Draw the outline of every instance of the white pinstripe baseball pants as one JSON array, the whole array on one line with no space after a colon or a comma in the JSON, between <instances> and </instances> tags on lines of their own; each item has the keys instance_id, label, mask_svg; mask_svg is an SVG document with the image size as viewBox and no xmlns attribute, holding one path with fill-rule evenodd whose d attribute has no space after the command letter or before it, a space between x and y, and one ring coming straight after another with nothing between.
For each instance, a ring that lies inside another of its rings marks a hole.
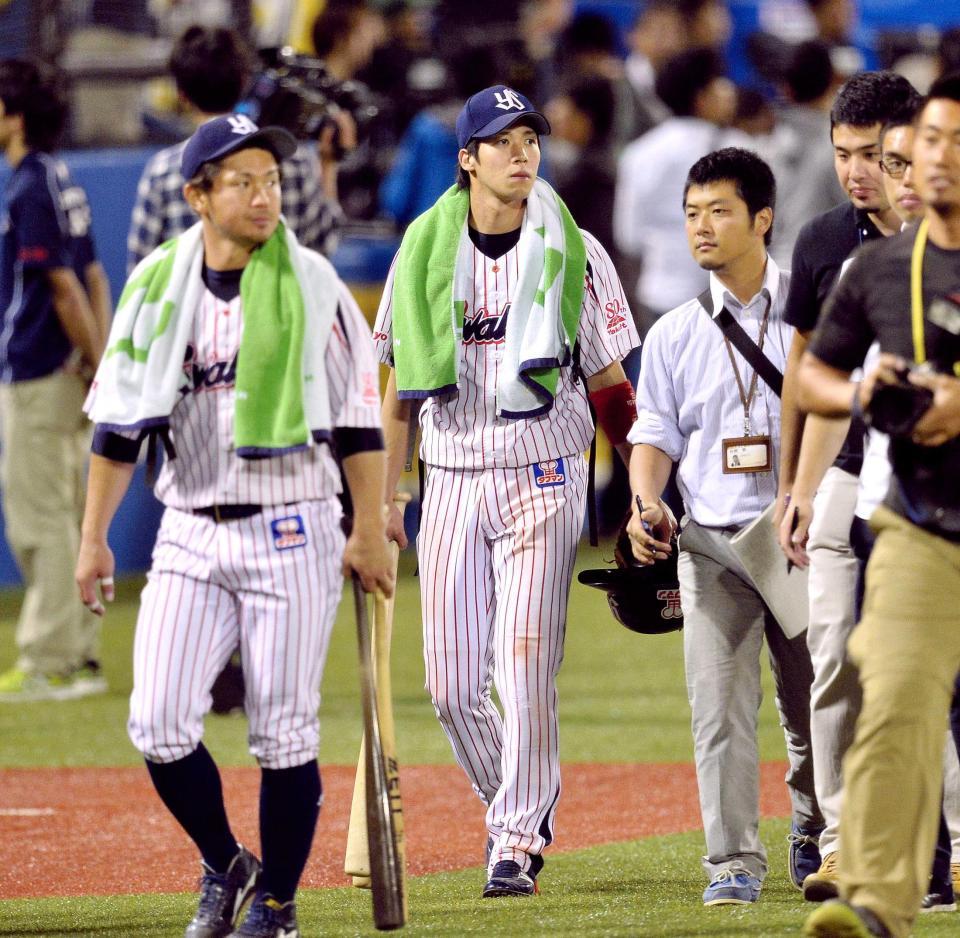
<instances>
[{"instance_id":1,"label":"white pinstripe baseball pants","mask_svg":"<svg viewBox=\"0 0 960 938\"><path fill-rule=\"evenodd\" d=\"M496 841L490 863L512 858L525 870L551 841L553 820L560 788L556 677L562 660L567 603L585 504L586 470L582 455L563 458L563 483L538 487L533 467L471 470L428 468L422 525L418 541L427 689L457 758L487 808L486 827ZM491 680L497 691L503 715L491 699Z\"/></svg>"},{"instance_id":2,"label":"white pinstripe baseball pants","mask_svg":"<svg viewBox=\"0 0 960 938\"><path fill-rule=\"evenodd\" d=\"M152 761L170 762L193 753L202 738L204 717L211 706L211 686L235 648L240 647L245 678L250 751L265 769L292 768L316 758L319 741L319 689L331 631L342 589L341 564L344 540L339 524L341 513L340 501L333 498L271 507L250 518L223 522L169 508L164 513L138 618L134 650L134 685L128 729L134 745ZM270 522L300 515L307 543L280 549Z\"/></svg>"}]
</instances>

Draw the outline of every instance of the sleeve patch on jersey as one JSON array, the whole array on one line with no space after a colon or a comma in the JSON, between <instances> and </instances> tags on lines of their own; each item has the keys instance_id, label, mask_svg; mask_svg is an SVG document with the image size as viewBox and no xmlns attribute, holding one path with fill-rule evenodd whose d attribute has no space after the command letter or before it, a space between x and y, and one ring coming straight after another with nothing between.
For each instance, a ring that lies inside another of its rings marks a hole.
<instances>
[{"instance_id":1,"label":"sleeve patch on jersey","mask_svg":"<svg viewBox=\"0 0 960 938\"><path fill-rule=\"evenodd\" d=\"M535 484L538 488L561 486L565 483L565 475L563 458L554 459L532 464Z\"/></svg>"},{"instance_id":2,"label":"sleeve patch on jersey","mask_svg":"<svg viewBox=\"0 0 960 938\"><path fill-rule=\"evenodd\" d=\"M625 317L625 308L618 299L613 299L605 304L605 322L607 333L612 336L627 328L627 321Z\"/></svg>"},{"instance_id":3,"label":"sleeve patch on jersey","mask_svg":"<svg viewBox=\"0 0 960 938\"><path fill-rule=\"evenodd\" d=\"M272 520L271 525L275 549L280 551L306 546L307 538L302 517L300 514Z\"/></svg>"}]
</instances>

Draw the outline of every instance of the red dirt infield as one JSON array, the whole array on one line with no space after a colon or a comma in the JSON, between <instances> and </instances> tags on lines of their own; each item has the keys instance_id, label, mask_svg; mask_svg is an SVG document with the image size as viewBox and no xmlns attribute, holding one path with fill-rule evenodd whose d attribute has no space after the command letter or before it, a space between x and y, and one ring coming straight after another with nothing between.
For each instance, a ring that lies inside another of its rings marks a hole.
<instances>
[{"instance_id":1,"label":"red dirt infield","mask_svg":"<svg viewBox=\"0 0 960 938\"><path fill-rule=\"evenodd\" d=\"M0 771L0 899L52 896L101 895L194 890L200 872L195 850L155 795L144 768L13 769ZM553 851L568 851L595 845L695 829L700 825L696 785L692 764L565 764ZM414 876L483 864L483 809L458 766L408 766L401 771L409 872ZM348 885L342 867L354 773L353 767L333 766L322 769L325 801L303 887L312 888ZM259 770L253 767L222 770L224 788L235 835L254 850L259 841L256 830ZM761 813L768 817L789 816L790 806L784 780L786 763L769 763L762 766Z\"/></svg>"}]
</instances>

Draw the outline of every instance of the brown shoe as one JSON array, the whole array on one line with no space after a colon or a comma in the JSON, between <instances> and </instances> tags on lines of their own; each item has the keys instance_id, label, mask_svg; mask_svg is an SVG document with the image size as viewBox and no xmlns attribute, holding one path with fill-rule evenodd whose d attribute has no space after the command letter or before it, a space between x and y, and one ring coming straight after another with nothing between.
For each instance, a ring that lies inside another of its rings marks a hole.
<instances>
[{"instance_id":1,"label":"brown shoe","mask_svg":"<svg viewBox=\"0 0 960 938\"><path fill-rule=\"evenodd\" d=\"M806 901L815 902L821 902L838 897L839 893L838 885L837 858L837 852L831 852L825 856L818 871L806 877L803 883L803 896Z\"/></svg>"}]
</instances>

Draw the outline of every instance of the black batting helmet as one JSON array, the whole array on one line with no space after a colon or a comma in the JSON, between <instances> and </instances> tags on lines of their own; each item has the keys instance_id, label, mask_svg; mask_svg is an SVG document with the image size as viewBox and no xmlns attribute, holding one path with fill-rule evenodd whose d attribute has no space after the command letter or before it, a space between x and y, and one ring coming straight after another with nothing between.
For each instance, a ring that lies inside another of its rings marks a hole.
<instances>
[{"instance_id":1,"label":"black batting helmet","mask_svg":"<svg viewBox=\"0 0 960 938\"><path fill-rule=\"evenodd\" d=\"M581 571L578 577L579 582L605 591L613 616L628 629L643 634L661 634L682 629L683 621L677 570L677 544L674 538L672 553L665 559L650 565L641 565L633 559L624 523L621 528L615 553L617 567Z\"/></svg>"}]
</instances>

